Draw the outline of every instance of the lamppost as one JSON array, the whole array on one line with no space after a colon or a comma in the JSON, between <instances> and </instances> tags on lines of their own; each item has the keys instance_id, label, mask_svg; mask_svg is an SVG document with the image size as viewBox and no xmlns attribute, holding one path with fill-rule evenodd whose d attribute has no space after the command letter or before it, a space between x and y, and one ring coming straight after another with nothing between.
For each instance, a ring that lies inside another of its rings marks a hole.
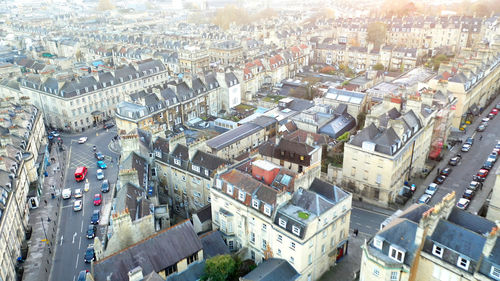
<instances>
[{"instance_id":1,"label":"lamppost","mask_svg":"<svg viewBox=\"0 0 500 281\"><path fill-rule=\"evenodd\" d=\"M46 242L48 246L49 254L51 254L51 243L47 236L44 224L44 222L43 218L40 218L42 223L42 226ZM49 218L48 220L50 220Z\"/></svg>"}]
</instances>

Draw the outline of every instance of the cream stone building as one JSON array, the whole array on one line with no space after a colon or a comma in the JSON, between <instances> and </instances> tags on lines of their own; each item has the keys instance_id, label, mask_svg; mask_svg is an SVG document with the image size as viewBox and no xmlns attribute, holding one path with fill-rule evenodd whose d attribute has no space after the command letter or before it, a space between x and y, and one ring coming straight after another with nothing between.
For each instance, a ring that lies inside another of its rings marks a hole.
<instances>
[{"instance_id":1,"label":"cream stone building","mask_svg":"<svg viewBox=\"0 0 500 281\"><path fill-rule=\"evenodd\" d=\"M394 218L371 239L362 246L362 256L360 274L360 281L394 280L437 281L445 280L470 281L500 280L500 258L497 253L500 249L499 230L497 224L493 222L455 207L455 193L450 193L439 203L433 207L423 204L414 204Z\"/></svg>"},{"instance_id":2,"label":"cream stone building","mask_svg":"<svg viewBox=\"0 0 500 281\"><path fill-rule=\"evenodd\" d=\"M33 104L43 111L46 124L54 128L73 131L81 131L110 118L114 116L116 104L128 95L156 85L161 85L168 81L168 73L161 61L150 60L140 61L118 67L112 72L96 72L85 76L64 78L56 77L44 78L38 75L29 75L21 79L20 86L20 95L29 97Z\"/></svg>"},{"instance_id":3,"label":"cream stone building","mask_svg":"<svg viewBox=\"0 0 500 281\"><path fill-rule=\"evenodd\" d=\"M494 185L492 189L491 197L489 200L488 208L486 218L492 221L495 221L500 220L500 168L497 167L497 168L493 174L495 175L495 180Z\"/></svg>"},{"instance_id":4,"label":"cream stone building","mask_svg":"<svg viewBox=\"0 0 500 281\"><path fill-rule=\"evenodd\" d=\"M348 252L348 237L351 205L351 195L338 187L316 179L308 186L297 186L296 176L292 172L265 160L256 160L245 163L241 166L220 174L216 179L215 187L211 189L212 203L212 216L213 228L221 231L230 249L244 259L249 258L259 263L266 259L274 257L287 260L301 276L301 280L316 280Z\"/></svg>"},{"instance_id":5,"label":"cream stone building","mask_svg":"<svg viewBox=\"0 0 500 281\"><path fill-rule=\"evenodd\" d=\"M417 175L424 167L430 147L433 132L435 111L421 102L409 100L404 111L400 111L392 106L401 105L392 103L393 99L389 98L382 103L372 109L366 120L366 127L356 135L344 146L343 181L348 189L353 192L354 196L375 204L385 206L393 202L404 182Z\"/></svg>"},{"instance_id":6,"label":"cream stone building","mask_svg":"<svg viewBox=\"0 0 500 281\"><path fill-rule=\"evenodd\" d=\"M4 253L0 257L0 280L16 280L16 274L17 258L23 255L21 247L26 238L25 236L28 225L29 215L29 207L38 207L37 199L33 199L34 204L27 200L30 184L37 181L39 177L36 163L40 151L46 143L45 130L42 112L32 105L24 105L12 103L4 98L1 102L0 117L1 117L0 128L0 228L0 252ZM40 187L37 186L35 197L40 194Z\"/></svg>"},{"instance_id":7,"label":"cream stone building","mask_svg":"<svg viewBox=\"0 0 500 281\"><path fill-rule=\"evenodd\" d=\"M439 90L443 92L451 92L457 99L454 117L452 123L453 127L457 129L465 127L479 112L480 110L488 105L488 100L498 93L500 88L500 46L496 45L486 47L479 45L472 49L463 49L459 55L449 64L445 64L441 65L437 76L430 80L428 84L432 89Z\"/></svg>"}]
</instances>

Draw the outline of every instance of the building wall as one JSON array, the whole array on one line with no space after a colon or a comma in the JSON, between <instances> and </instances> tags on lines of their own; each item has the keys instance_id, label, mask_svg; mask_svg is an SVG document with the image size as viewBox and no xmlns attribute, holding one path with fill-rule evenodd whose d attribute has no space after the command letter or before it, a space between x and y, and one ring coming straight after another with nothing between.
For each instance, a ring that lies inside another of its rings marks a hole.
<instances>
[{"instance_id":1,"label":"building wall","mask_svg":"<svg viewBox=\"0 0 500 281\"><path fill-rule=\"evenodd\" d=\"M361 260L359 280L362 281L382 281L389 280L408 281L410 278L410 274L409 270L405 271L400 269L402 268L392 264L388 264L383 261L375 256L371 255L366 249L367 245L366 244L362 246L362 256ZM391 274L393 275L397 274L398 279L391 279Z\"/></svg>"},{"instance_id":2,"label":"building wall","mask_svg":"<svg viewBox=\"0 0 500 281\"><path fill-rule=\"evenodd\" d=\"M494 173L495 175L495 182L492 190L491 199L490 199L486 217L488 220L495 221L500 220L500 169L498 166Z\"/></svg>"}]
</instances>

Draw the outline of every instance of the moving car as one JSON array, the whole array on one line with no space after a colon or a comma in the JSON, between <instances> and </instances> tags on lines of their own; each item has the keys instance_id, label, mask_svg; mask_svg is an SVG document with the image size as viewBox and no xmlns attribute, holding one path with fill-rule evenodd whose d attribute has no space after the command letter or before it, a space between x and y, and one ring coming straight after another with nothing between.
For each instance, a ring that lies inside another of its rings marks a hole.
<instances>
[{"instance_id":1,"label":"moving car","mask_svg":"<svg viewBox=\"0 0 500 281\"><path fill-rule=\"evenodd\" d=\"M419 198L418 203L426 204L429 203L430 200L432 196L428 194L424 194Z\"/></svg>"},{"instance_id":2,"label":"moving car","mask_svg":"<svg viewBox=\"0 0 500 281\"><path fill-rule=\"evenodd\" d=\"M84 180L87 174L88 170L85 166L80 166L82 167L77 167L75 171L74 176L76 181L79 182Z\"/></svg>"},{"instance_id":3,"label":"moving car","mask_svg":"<svg viewBox=\"0 0 500 281\"><path fill-rule=\"evenodd\" d=\"M85 263L89 263L95 260L95 254L93 246L93 244L90 244L87 249L85 253L84 258Z\"/></svg>"},{"instance_id":4,"label":"moving car","mask_svg":"<svg viewBox=\"0 0 500 281\"><path fill-rule=\"evenodd\" d=\"M100 180L104 179L104 174L102 169L98 169L96 173L96 176L98 180Z\"/></svg>"},{"instance_id":5,"label":"moving car","mask_svg":"<svg viewBox=\"0 0 500 281\"><path fill-rule=\"evenodd\" d=\"M99 206L102 202L102 198L101 194L97 193L99 194L95 194L94 197L94 198L93 202L94 206Z\"/></svg>"},{"instance_id":6,"label":"moving car","mask_svg":"<svg viewBox=\"0 0 500 281\"><path fill-rule=\"evenodd\" d=\"M81 189L75 189L74 198L80 198L82 197L82 193Z\"/></svg>"},{"instance_id":7,"label":"moving car","mask_svg":"<svg viewBox=\"0 0 500 281\"><path fill-rule=\"evenodd\" d=\"M82 209L82 200L78 200L74 201L74 203L73 210L76 211L81 211Z\"/></svg>"},{"instance_id":8,"label":"moving car","mask_svg":"<svg viewBox=\"0 0 500 281\"><path fill-rule=\"evenodd\" d=\"M109 185L109 181L106 179L104 179L101 186L101 190L104 194L105 193L109 192L110 187Z\"/></svg>"},{"instance_id":9,"label":"moving car","mask_svg":"<svg viewBox=\"0 0 500 281\"><path fill-rule=\"evenodd\" d=\"M460 198L456 205L457 207L458 208L463 210L467 209L470 203L470 200L464 198Z\"/></svg>"},{"instance_id":10,"label":"moving car","mask_svg":"<svg viewBox=\"0 0 500 281\"><path fill-rule=\"evenodd\" d=\"M100 160L101 161L97 161L97 167L100 169L106 169L107 167L106 163L104 161Z\"/></svg>"},{"instance_id":11,"label":"moving car","mask_svg":"<svg viewBox=\"0 0 500 281\"><path fill-rule=\"evenodd\" d=\"M463 198L470 200L474 197L475 193L475 191L470 189L466 189L463 194L462 197Z\"/></svg>"},{"instance_id":12,"label":"moving car","mask_svg":"<svg viewBox=\"0 0 500 281\"><path fill-rule=\"evenodd\" d=\"M448 177L452 170L452 168L448 167L444 169L439 173L442 175Z\"/></svg>"},{"instance_id":13,"label":"moving car","mask_svg":"<svg viewBox=\"0 0 500 281\"><path fill-rule=\"evenodd\" d=\"M470 150L471 146L471 145L466 143L464 144L463 145L461 149L462 152L468 152Z\"/></svg>"},{"instance_id":14,"label":"moving car","mask_svg":"<svg viewBox=\"0 0 500 281\"><path fill-rule=\"evenodd\" d=\"M63 199L67 199L71 198L72 190L69 188L65 188L67 189L63 189L62 193L62 197Z\"/></svg>"},{"instance_id":15,"label":"moving car","mask_svg":"<svg viewBox=\"0 0 500 281\"><path fill-rule=\"evenodd\" d=\"M91 217L91 224L95 224L93 225L99 224L100 215L100 211L98 210L94 210L94 211Z\"/></svg>"},{"instance_id":16,"label":"moving car","mask_svg":"<svg viewBox=\"0 0 500 281\"><path fill-rule=\"evenodd\" d=\"M98 160L102 160L104 159L104 155L100 152L95 152L95 154L94 154L96 159Z\"/></svg>"},{"instance_id":17,"label":"moving car","mask_svg":"<svg viewBox=\"0 0 500 281\"><path fill-rule=\"evenodd\" d=\"M114 124L112 123L108 123L104 124L103 128L106 129L108 129L114 127Z\"/></svg>"},{"instance_id":18,"label":"moving car","mask_svg":"<svg viewBox=\"0 0 500 281\"><path fill-rule=\"evenodd\" d=\"M434 183L439 184L445 183L443 182L446 180L446 176L442 175L438 175L434 180Z\"/></svg>"},{"instance_id":19,"label":"moving car","mask_svg":"<svg viewBox=\"0 0 500 281\"><path fill-rule=\"evenodd\" d=\"M87 238L90 239L94 238L96 234L97 228L95 225L91 224L88 227L88 229L86 235Z\"/></svg>"},{"instance_id":20,"label":"moving car","mask_svg":"<svg viewBox=\"0 0 500 281\"><path fill-rule=\"evenodd\" d=\"M436 192L438 188L438 185L436 183L432 183L426 188L425 193L426 194L427 194L431 196L433 196Z\"/></svg>"},{"instance_id":21,"label":"moving car","mask_svg":"<svg viewBox=\"0 0 500 281\"><path fill-rule=\"evenodd\" d=\"M451 158L449 161L449 165L456 166L459 162L460 164L461 159L461 155L460 154L456 155L457 156Z\"/></svg>"},{"instance_id":22,"label":"moving car","mask_svg":"<svg viewBox=\"0 0 500 281\"><path fill-rule=\"evenodd\" d=\"M79 144L83 144L89 139L86 137L81 137L82 138L79 138L78 142Z\"/></svg>"}]
</instances>

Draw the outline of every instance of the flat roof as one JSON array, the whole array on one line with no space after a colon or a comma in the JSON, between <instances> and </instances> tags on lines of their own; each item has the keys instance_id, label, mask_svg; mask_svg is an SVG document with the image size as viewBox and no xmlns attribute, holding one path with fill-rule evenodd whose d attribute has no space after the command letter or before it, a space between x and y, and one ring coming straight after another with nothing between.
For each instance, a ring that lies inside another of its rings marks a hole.
<instances>
[{"instance_id":1,"label":"flat roof","mask_svg":"<svg viewBox=\"0 0 500 281\"><path fill-rule=\"evenodd\" d=\"M211 139L206 142L207 146L213 149L220 150L240 140L249 136L264 128L256 124L252 123L246 123Z\"/></svg>"}]
</instances>

